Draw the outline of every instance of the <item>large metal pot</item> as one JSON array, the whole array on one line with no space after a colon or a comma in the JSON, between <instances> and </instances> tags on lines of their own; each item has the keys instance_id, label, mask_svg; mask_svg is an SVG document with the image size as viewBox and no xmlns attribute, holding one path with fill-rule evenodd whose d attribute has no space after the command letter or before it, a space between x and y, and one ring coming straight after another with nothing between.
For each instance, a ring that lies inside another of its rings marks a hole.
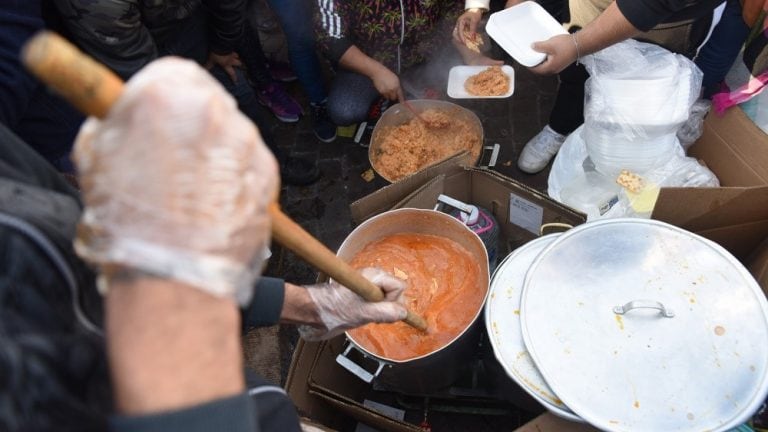
<instances>
[{"instance_id":1,"label":"large metal pot","mask_svg":"<svg viewBox=\"0 0 768 432\"><path fill-rule=\"evenodd\" d=\"M399 103L394 105L385 111L377 123L372 133L369 149L369 161L376 173L389 182L394 182L394 180L383 174L376 166L377 155L380 150L383 139L382 131L387 128L401 125L409 121L414 118L414 113L402 104ZM471 158L466 161L467 166L473 166L477 165L482 154L483 138L484 134L482 124L476 114L471 111L456 104L450 102L438 100L428 100L412 100L408 101L417 113L430 109L435 109L451 113L458 119L466 120L476 128L479 138L477 153L477 157Z\"/></svg>"},{"instance_id":2,"label":"large metal pot","mask_svg":"<svg viewBox=\"0 0 768 432\"><path fill-rule=\"evenodd\" d=\"M485 291L483 299L469 324L453 339L441 348L421 356L405 360L396 360L375 355L358 344L348 331L346 335L349 343L345 351L336 358L338 363L365 381L370 383L375 379L384 386L406 393L424 394L449 385L455 381L464 366L470 363L477 349L481 330L479 318L488 295L489 277L487 252L480 238L463 224L451 216L432 210L410 209L400 209L383 213L368 220L356 228L345 240L336 254L346 261L350 260L368 244L381 238L398 233L410 233L427 234L449 238L462 246L474 256L481 265L480 281ZM355 349L378 364L375 372L369 372L351 359L349 353Z\"/></svg>"}]
</instances>

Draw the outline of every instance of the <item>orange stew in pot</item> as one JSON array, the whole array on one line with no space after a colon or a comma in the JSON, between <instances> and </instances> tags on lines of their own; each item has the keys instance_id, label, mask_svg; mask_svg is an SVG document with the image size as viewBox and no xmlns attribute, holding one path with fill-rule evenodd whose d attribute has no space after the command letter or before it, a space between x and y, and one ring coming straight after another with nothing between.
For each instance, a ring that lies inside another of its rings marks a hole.
<instances>
[{"instance_id":1,"label":"orange stew in pot","mask_svg":"<svg viewBox=\"0 0 768 432\"><path fill-rule=\"evenodd\" d=\"M408 308L423 317L428 325L427 334L415 329L402 322L387 324L371 324L349 331L350 336L362 347L378 356L396 360L406 360L430 353L447 345L469 325L481 307L487 288L481 285L481 264L464 248L456 242L447 238L423 234L403 233L385 237L367 245L350 261L353 268L378 267L383 269L408 283L403 295Z\"/></svg>"}]
</instances>

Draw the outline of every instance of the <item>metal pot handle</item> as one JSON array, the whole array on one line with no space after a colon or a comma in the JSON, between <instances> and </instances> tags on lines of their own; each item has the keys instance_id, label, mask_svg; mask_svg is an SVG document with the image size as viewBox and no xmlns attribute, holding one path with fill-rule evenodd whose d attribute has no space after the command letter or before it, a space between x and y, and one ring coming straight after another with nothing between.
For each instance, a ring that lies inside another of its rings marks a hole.
<instances>
[{"instance_id":1,"label":"metal pot handle","mask_svg":"<svg viewBox=\"0 0 768 432\"><path fill-rule=\"evenodd\" d=\"M486 164L479 165L480 168L491 168L496 166L500 150L500 144L496 143L491 146L483 146L481 156L481 160L486 152L490 151L491 153L488 163Z\"/></svg>"},{"instance_id":2,"label":"metal pot handle","mask_svg":"<svg viewBox=\"0 0 768 432\"><path fill-rule=\"evenodd\" d=\"M617 314L622 315L634 309L647 308L659 310L661 315L665 317L670 318L674 317L674 313L671 309L667 308L660 302L655 301L651 300L633 300L621 306L615 306L612 311Z\"/></svg>"},{"instance_id":3,"label":"metal pot handle","mask_svg":"<svg viewBox=\"0 0 768 432\"><path fill-rule=\"evenodd\" d=\"M371 359L378 363L377 369L373 374L369 372L349 358L347 356L353 348L362 354L367 357L363 352L357 349L354 345L349 343L343 353L339 354L336 358L336 362L341 366L362 380L367 383L371 383L374 378L378 377L386 364L386 363L376 359Z\"/></svg>"}]
</instances>

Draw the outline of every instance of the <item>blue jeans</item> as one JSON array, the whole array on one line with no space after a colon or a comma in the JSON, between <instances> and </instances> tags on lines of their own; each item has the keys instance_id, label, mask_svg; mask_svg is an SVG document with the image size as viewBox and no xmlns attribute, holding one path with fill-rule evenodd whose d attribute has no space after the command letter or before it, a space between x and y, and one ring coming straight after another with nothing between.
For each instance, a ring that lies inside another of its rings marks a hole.
<instances>
[{"instance_id":1,"label":"blue jeans","mask_svg":"<svg viewBox=\"0 0 768 432\"><path fill-rule=\"evenodd\" d=\"M317 104L325 101L327 96L321 67L316 52L316 42L313 24L313 12L316 6L309 0L268 0L271 9L277 16L287 40L288 50L290 61L295 73L310 101Z\"/></svg>"},{"instance_id":2,"label":"blue jeans","mask_svg":"<svg viewBox=\"0 0 768 432\"><path fill-rule=\"evenodd\" d=\"M700 51L695 62L704 74L702 87L704 98L710 98L718 89L737 57L749 33L749 29L742 16L742 10L739 0L728 0L721 20L715 28L710 38Z\"/></svg>"}]
</instances>

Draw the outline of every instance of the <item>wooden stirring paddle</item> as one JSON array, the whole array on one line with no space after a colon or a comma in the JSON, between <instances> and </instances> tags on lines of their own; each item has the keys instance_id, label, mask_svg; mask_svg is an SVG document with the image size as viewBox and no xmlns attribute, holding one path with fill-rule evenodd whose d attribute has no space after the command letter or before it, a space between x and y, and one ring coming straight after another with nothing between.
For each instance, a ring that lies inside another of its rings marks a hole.
<instances>
[{"instance_id":1,"label":"wooden stirring paddle","mask_svg":"<svg viewBox=\"0 0 768 432\"><path fill-rule=\"evenodd\" d=\"M44 31L30 39L22 50L22 60L26 67L42 81L58 92L83 113L101 118L106 116L110 108L119 98L123 90L123 81L106 67L80 51L70 43L55 33ZM382 290L361 275L281 211L276 202L269 206L269 212L272 222L272 234L277 241L332 278L368 301L381 301L384 297ZM427 325L423 318L409 310L404 322L420 330L426 331Z\"/></svg>"}]
</instances>

